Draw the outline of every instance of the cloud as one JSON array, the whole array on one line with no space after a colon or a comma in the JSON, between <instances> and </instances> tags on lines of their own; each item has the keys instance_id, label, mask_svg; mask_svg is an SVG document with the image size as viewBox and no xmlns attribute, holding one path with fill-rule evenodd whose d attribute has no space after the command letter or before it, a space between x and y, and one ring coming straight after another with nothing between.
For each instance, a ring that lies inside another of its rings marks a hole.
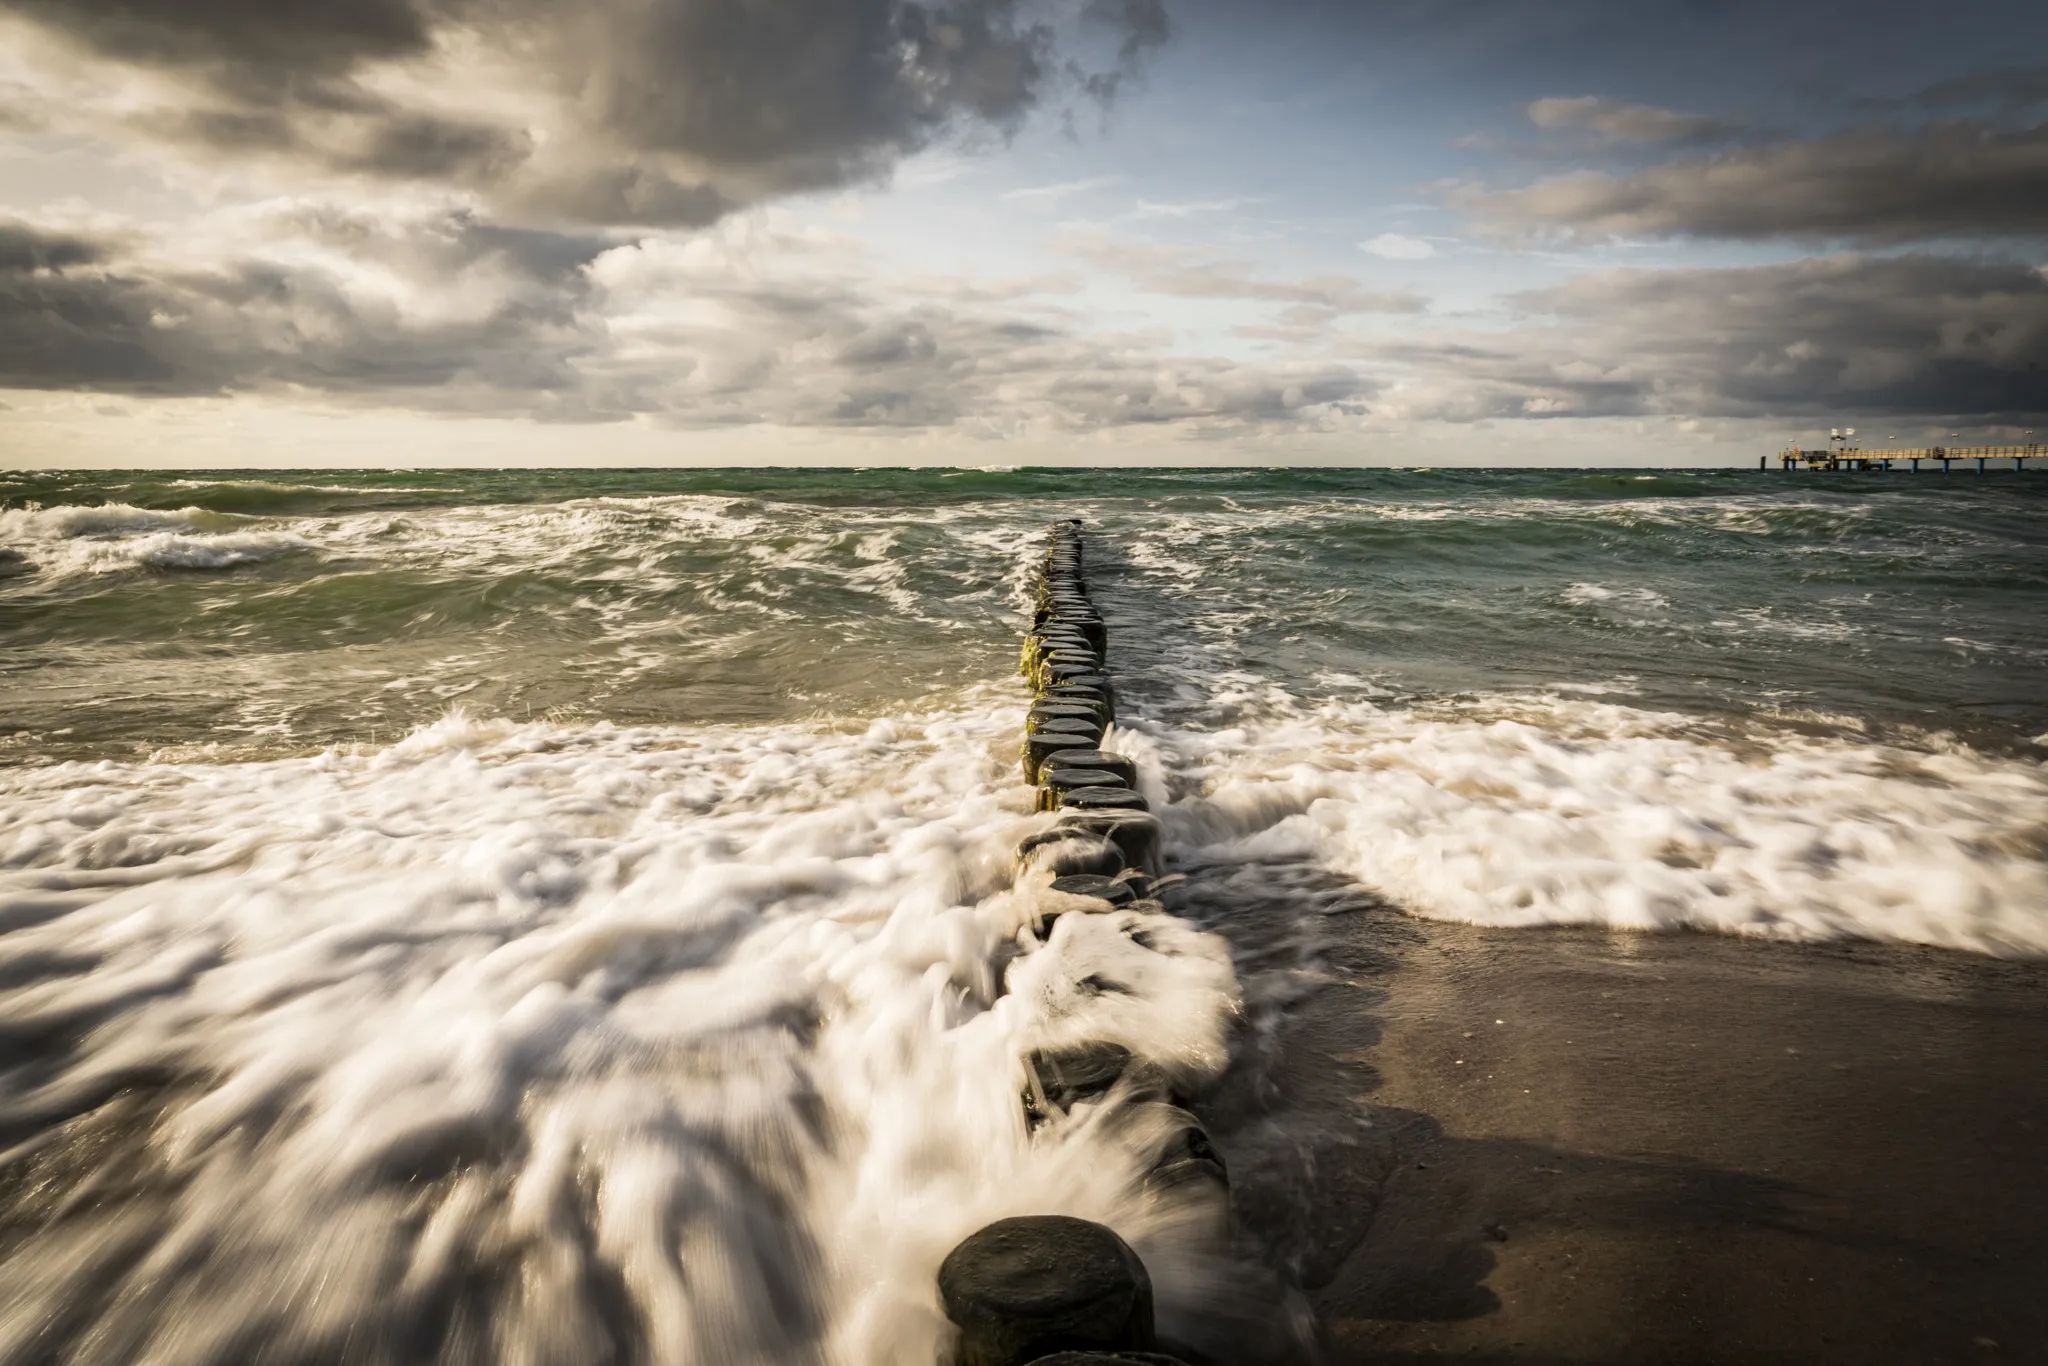
<instances>
[{"instance_id":1,"label":"cloud","mask_svg":"<svg viewBox=\"0 0 2048 1366\"><path fill-rule=\"evenodd\" d=\"M1115 335L1087 328L1053 294L928 277L909 283L876 278L866 256L839 239L786 231L751 213L701 233L621 237L501 229L460 211L380 215L295 200L225 217L170 242L129 229L89 232L18 222L0 223L0 387L129 395L284 394L304 404L593 422L634 418L670 426L938 430L971 436L1152 426L1187 434L1302 431L1362 412L1381 422L1515 418L1922 418L1975 423L2048 421L2048 277L2028 265L1926 254L1837 256L1741 269L1605 271L1514 299L1523 319L1509 330L1405 330L1398 343L1344 335L1352 361L1255 362L1175 353L1170 334ZM1112 256L1191 296L1281 303L1278 325L1245 334L1328 344L1334 311L1361 304L1354 281L1263 281L1225 264L1169 250Z\"/></svg>"},{"instance_id":2,"label":"cloud","mask_svg":"<svg viewBox=\"0 0 2048 1366\"><path fill-rule=\"evenodd\" d=\"M1430 258L1437 254L1435 247L1427 240L1391 232L1385 232L1358 244L1361 250L1388 260L1418 260Z\"/></svg>"},{"instance_id":3,"label":"cloud","mask_svg":"<svg viewBox=\"0 0 2048 1366\"><path fill-rule=\"evenodd\" d=\"M267 247L208 265L14 223L0 225L0 386L182 395L292 387L333 394L434 394L441 406L462 406L462 396L518 394L521 409L551 406L531 399L574 384L570 360L589 343L577 314L585 290L581 268L608 245L600 240L493 228L458 212L396 225L320 206L270 210L263 223Z\"/></svg>"},{"instance_id":4,"label":"cloud","mask_svg":"<svg viewBox=\"0 0 2048 1366\"><path fill-rule=\"evenodd\" d=\"M1458 192L1452 201L1495 229L1511 234L1552 231L1583 243L1622 237L1788 238L1887 244L1946 238L2026 237L2048 233L2048 124L2008 130L1973 121L1952 121L1914 130L1868 128L1672 161L1627 174L1581 172L1548 179L1518 190Z\"/></svg>"},{"instance_id":5,"label":"cloud","mask_svg":"<svg viewBox=\"0 0 2048 1366\"><path fill-rule=\"evenodd\" d=\"M107 255L104 245L66 233L46 231L21 223L0 222L0 382L17 388L74 387L121 389L167 379L168 368L144 345L150 312L146 292L125 281L88 270Z\"/></svg>"},{"instance_id":6,"label":"cloud","mask_svg":"<svg viewBox=\"0 0 2048 1366\"><path fill-rule=\"evenodd\" d=\"M1598 272L1517 300L1534 323L1508 332L1410 337L1379 355L1408 373L1377 402L1382 415L1422 418L1677 416L1681 417L1898 416L1988 423L2048 416L2048 278L2029 266L1925 254L1879 257L1845 254L1752 268Z\"/></svg>"},{"instance_id":7,"label":"cloud","mask_svg":"<svg viewBox=\"0 0 2048 1366\"><path fill-rule=\"evenodd\" d=\"M1141 200L1124 216L1131 219L1147 219L1160 218L1182 220L1218 213L1227 213L1258 201L1253 197L1236 196L1215 199L1186 201L1155 201Z\"/></svg>"},{"instance_id":8,"label":"cloud","mask_svg":"<svg viewBox=\"0 0 2048 1366\"><path fill-rule=\"evenodd\" d=\"M1164 0L1088 0L1081 13L1085 23L1109 32L1117 45L1116 61L1108 68L1089 72L1076 64L1069 67L1089 95L1105 106L1120 96L1122 86L1138 73L1149 50L1166 44L1172 32Z\"/></svg>"},{"instance_id":9,"label":"cloud","mask_svg":"<svg viewBox=\"0 0 2048 1366\"><path fill-rule=\"evenodd\" d=\"M1334 274L1317 275L1297 281L1278 281L1259 278L1243 263L1214 256L1202 248L1153 243L1116 242L1102 239L1083 239L1066 243L1066 251L1102 269L1122 275L1146 291L1189 298L1256 301L1291 304L1319 311L1327 317L1365 313L1418 313L1428 307L1426 298L1409 292L1369 290L1353 276Z\"/></svg>"},{"instance_id":10,"label":"cloud","mask_svg":"<svg viewBox=\"0 0 2048 1366\"><path fill-rule=\"evenodd\" d=\"M44 231L24 223L0 220L0 277L41 276L92 263L102 258L105 248L91 239L65 232Z\"/></svg>"},{"instance_id":11,"label":"cloud","mask_svg":"<svg viewBox=\"0 0 2048 1366\"><path fill-rule=\"evenodd\" d=\"M897 160L957 131L1005 133L1059 91L1104 101L1169 32L1157 0L1095 0L1082 27L1109 33L1111 51L1095 66L1064 48L1059 10L1036 0L591 0L336 0L325 5L242 0L5 0L23 45L40 45L21 62L40 98L33 113L129 138L164 138L215 157L255 158L320 174L419 180L484 194L503 212L603 224L700 224L771 196L874 178Z\"/></svg>"},{"instance_id":12,"label":"cloud","mask_svg":"<svg viewBox=\"0 0 2048 1366\"><path fill-rule=\"evenodd\" d=\"M609 252L590 266L613 344L606 357L583 367L601 401L683 425L934 428L997 436L1024 428L1078 431L1168 423L1193 432L1316 422L1322 409L1361 398L1372 386L1349 367L1322 362L1275 366L1170 354L1165 336L1107 336L1085 331L1065 312L1018 297L991 308L986 289L969 281L948 289L929 279L915 292L870 277L865 262L750 226L722 229L691 240L650 239Z\"/></svg>"},{"instance_id":13,"label":"cloud","mask_svg":"<svg viewBox=\"0 0 2048 1366\"><path fill-rule=\"evenodd\" d=\"M0 225L0 388L78 390L141 395L290 393L303 402L592 422L636 417L677 426L742 426L934 428L997 436L1025 427L1071 431L1168 423L1193 432L1316 423L1334 405L1359 401L1373 386L1350 367L1333 363L1267 364L1169 354L1165 337L1091 334L1058 309L1020 295L992 301L983 287L926 280L907 290L871 278L867 261L841 241L776 230L751 214L697 235L654 234L636 239L494 228L461 211L379 216L293 201L215 222L205 242L85 236L18 222Z\"/></svg>"},{"instance_id":14,"label":"cloud","mask_svg":"<svg viewBox=\"0 0 2048 1366\"><path fill-rule=\"evenodd\" d=\"M1931 110L1950 111L1978 109L2019 110L2048 103L2048 65L2003 67L1938 82L1901 99L1861 101L1865 106L1894 108L1908 106Z\"/></svg>"},{"instance_id":15,"label":"cloud","mask_svg":"<svg viewBox=\"0 0 2048 1366\"><path fill-rule=\"evenodd\" d=\"M1046 185L1013 189L1002 193L1001 199L1014 202L1039 202L1056 205L1068 197L1115 185L1123 178L1116 175L1104 175Z\"/></svg>"},{"instance_id":16,"label":"cloud","mask_svg":"<svg viewBox=\"0 0 2048 1366\"><path fill-rule=\"evenodd\" d=\"M1674 146L1700 146L1728 140L1740 131L1740 125L1723 119L1591 96L1542 98L1527 105L1524 112L1532 124L1547 131L1585 133L1606 141Z\"/></svg>"}]
</instances>

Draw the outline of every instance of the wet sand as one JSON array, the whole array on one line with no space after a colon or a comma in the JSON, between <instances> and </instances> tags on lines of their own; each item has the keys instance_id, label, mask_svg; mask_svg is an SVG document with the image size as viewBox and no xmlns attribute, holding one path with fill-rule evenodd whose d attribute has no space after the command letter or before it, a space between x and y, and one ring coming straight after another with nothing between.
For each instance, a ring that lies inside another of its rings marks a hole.
<instances>
[{"instance_id":1,"label":"wet sand","mask_svg":"<svg viewBox=\"0 0 2048 1366\"><path fill-rule=\"evenodd\" d=\"M1701 935L1640 935L1581 930L1497 931L1419 921L1325 887L1322 945L1291 943L1248 897L1227 897L1255 1006L1269 1021L1264 1092L1244 1079L1217 1100L1219 1140L1247 1153L1237 1201L1242 1220L1308 1286L1334 1361L1555 1363L2048 1363L2048 966L1880 944L1800 945ZM1337 980L1316 990L1298 969L1312 949Z\"/></svg>"}]
</instances>

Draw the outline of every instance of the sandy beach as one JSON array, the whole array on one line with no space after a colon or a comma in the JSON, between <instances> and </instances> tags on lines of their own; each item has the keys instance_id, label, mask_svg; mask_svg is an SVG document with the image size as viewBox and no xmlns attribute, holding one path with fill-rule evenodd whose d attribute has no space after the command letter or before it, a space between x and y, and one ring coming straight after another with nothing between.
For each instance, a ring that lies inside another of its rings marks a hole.
<instances>
[{"instance_id":1,"label":"sandy beach","mask_svg":"<svg viewBox=\"0 0 2048 1366\"><path fill-rule=\"evenodd\" d=\"M2048 1362L2048 966L1891 945L1779 943L1723 936L1483 929L1417 920L1327 886L1322 946L1266 939L1256 914L1237 935L1255 980L1304 992L1268 1044L1278 1089L1257 1121L1245 1096L1244 1142L1266 1135L1267 1186L1244 1189L1241 1206L1301 1271L1337 1361L1554 1363ZM1318 991L1282 960L1318 952L1334 979Z\"/></svg>"}]
</instances>

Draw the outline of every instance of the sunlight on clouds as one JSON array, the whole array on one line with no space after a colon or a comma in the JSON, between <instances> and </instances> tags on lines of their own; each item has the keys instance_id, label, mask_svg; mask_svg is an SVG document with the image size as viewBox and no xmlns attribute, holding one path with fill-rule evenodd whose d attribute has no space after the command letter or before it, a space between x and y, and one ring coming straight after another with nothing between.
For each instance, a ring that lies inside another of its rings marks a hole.
<instances>
[{"instance_id":1,"label":"sunlight on clouds","mask_svg":"<svg viewBox=\"0 0 2048 1366\"><path fill-rule=\"evenodd\" d=\"M1358 244L1361 250L1389 260L1418 260L1430 258L1437 254L1435 247L1426 239L1387 232Z\"/></svg>"},{"instance_id":2,"label":"sunlight on clouds","mask_svg":"<svg viewBox=\"0 0 2048 1366\"><path fill-rule=\"evenodd\" d=\"M265 0L9 0L0 18L0 374L10 446L47 453L57 423L108 424L172 409L222 422L296 403L332 422L518 422L664 434L700 450L747 432L812 443L1089 442L1121 450L1319 454L1322 442L1415 429L1520 427L1534 452L1565 422L1801 420L1845 407L1949 425L2037 424L2048 417L2048 328L2040 253L2048 159L2035 67L1955 61L1911 84L1825 110L1765 98L1762 86L1661 80L1650 105L1600 80L1599 60L1523 51L1472 65L1482 35L1417 13L1410 47L1367 40L1405 29L1366 7L1328 8L1295 32L1159 0L492 0L399 0L308 6ZM1535 35L1555 20L1518 10L1495 32ZM1651 43L1667 76L1685 54Z\"/></svg>"}]
</instances>

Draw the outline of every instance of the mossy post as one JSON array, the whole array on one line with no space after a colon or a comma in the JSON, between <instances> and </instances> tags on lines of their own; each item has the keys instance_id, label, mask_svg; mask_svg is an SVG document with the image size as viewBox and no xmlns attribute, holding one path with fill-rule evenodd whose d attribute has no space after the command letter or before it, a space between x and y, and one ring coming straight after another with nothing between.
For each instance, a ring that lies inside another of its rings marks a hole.
<instances>
[{"instance_id":1,"label":"mossy post","mask_svg":"<svg viewBox=\"0 0 2048 1366\"><path fill-rule=\"evenodd\" d=\"M1035 587L1033 623L1019 654L1019 670L1036 693L1019 751L1025 779L1037 787L1037 810L1058 813L1057 823L1026 838L1016 851L1018 871L1054 875L1043 932L1062 914L1161 914L1159 902L1141 900L1163 871L1159 824L1136 789L1137 768L1130 758L1100 748L1115 714L1106 624L1090 598L1080 522L1056 523ZM1035 1215L999 1220L968 1237L947 1256L938 1275L944 1312L960 1331L952 1366L1017 1366L1056 1359L1077 1366L1111 1363L1179 1363L1154 1354L1151 1281L1141 1259L1112 1229L1068 1216ZM1185 1203L1192 1194L1227 1214L1227 1175L1197 1118L1180 1107L1160 1070L1115 1041L1093 1041L1025 1057L1022 1105L1028 1129L1061 1122L1075 1104L1117 1104L1133 1137L1152 1149L1145 1184L1153 1195Z\"/></svg>"}]
</instances>

